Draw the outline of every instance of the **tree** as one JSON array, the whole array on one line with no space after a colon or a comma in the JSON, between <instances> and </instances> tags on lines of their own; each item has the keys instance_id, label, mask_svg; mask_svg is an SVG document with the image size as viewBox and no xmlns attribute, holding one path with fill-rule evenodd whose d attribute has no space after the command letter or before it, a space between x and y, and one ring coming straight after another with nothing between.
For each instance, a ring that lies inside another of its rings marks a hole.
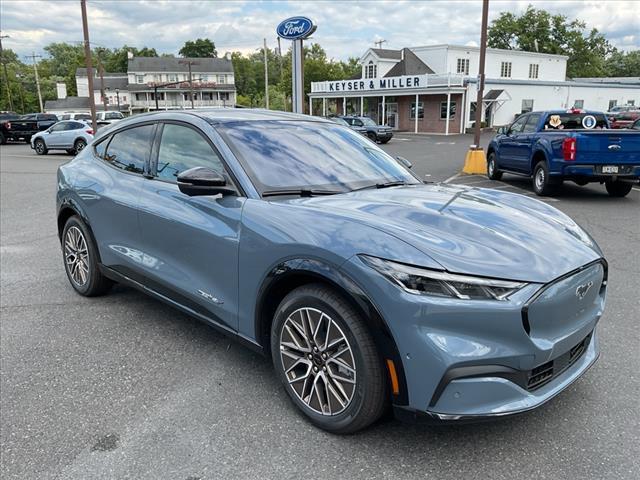
<instances>
[{"instance_id":1,"label":"tree","mask_svg":"<svg viewBox=\"0 0 640 480\"><path fill-rule=\"evenodd\" d=\"M637 51L625 52L616 51L606 59L605 66L609 76L616 77L640 77L640 50L635 50Z\"/></svg>"},{"instance_id":2,"label":"tree","mask_svg":"<svg viewBox=\"0 0 640 480\"><path fill-rule=\"evenodd\" d=\"M567 55L567 77L595 77L609 75L605 63L608 56L614 53L615 49L598 30L594 28L587 32L585 22L576 19L569 21L567 17L559 14L553 15L545 10L533 8L530 4L524 13L519 16L509 12L502 12L499 17L492 22L488 32L488 46L494 48L536 51L543 53Z\"/></svg>"},{"instance_id":3,"label":"tree","mask_svg":"<svg viewBox=\"0 0 640 480\"><path fill-rule=\"evenodd\" d=\"M120 72L124 73L127 72L128 62L128 54L129 52L138 57L158 57L158 54L154 48L143 47L142 49L138 49L135 47L130 47L126 45L120 48L112 50L110 55L105 60L103 64L106 72Z\"/></svg>"},{"instance_id":4,"label":"tree","mask_svg":"<svg viewBox=\"0 0 640 480\"><path fill-rule=\"evenodd\" d=\"M207 38L199 38L194 41L187 41L179 51L179 55L186 58L194 58L217 57L217 53L214 42Z\"/></svg>"}]
</instances>

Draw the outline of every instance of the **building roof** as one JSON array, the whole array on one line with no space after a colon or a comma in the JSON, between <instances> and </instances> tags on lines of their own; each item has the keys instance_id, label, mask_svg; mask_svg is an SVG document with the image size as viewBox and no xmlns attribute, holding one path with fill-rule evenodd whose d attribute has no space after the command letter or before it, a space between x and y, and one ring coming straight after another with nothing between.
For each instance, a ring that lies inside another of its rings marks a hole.
<instances>
[{"instance_id":1,"label":"building roof","mask_svg":"<svg viewBox=\"0 0 640 480\"><path fill-rule=\"evenodd\" d=\"M117 89L122 90L128 90L128 77L121 78L117 77L104 77L104 88L106 89L113 90ZM100 90L102 86L102 83L99 77L94 81L94 90Z\"/></svg>"},{"instance_id":2,"label":"building roof","mask_svg":"<svg viewBox=\"0 0 640 480\"><path fill-rule=\"evenodd\" d=\"M53 100L47 100L45 103L45 111L54 110L61 110L84 109L89 109L89 97L79 97L71 96L63 99Z\"/></svg>"},{"instance_id":3,"label":"building roof","mask_svg":"<svg viewBox=\"0 0 640 480\"><path fill-rule=\"evenodd\" d=\"M391 77L407 75L434 74L435 72L418 57L408 48L403 48L401 54L402 60L394 65L387 73L384 77Z\"/></svg>"},{"instance_id":4,"label":"building roof","mask_svg":"<svg viewBox=\"0 0 640 480\"><path fill-rule=\"evenodd\" d=\"M103 72L103 75L105 78L108 77L127 78L127 72ZM77 77L87 77L87 68L77 68L75 75ZM93 68L95 78L99 76L99 72L97 68Z\"/></svg>"},{"instance_id":5,"label":"building roof","mask_svg":"<svg viewBox=\"0 0 640 480\"><path fill-rule=\"evenodd\" d=\"M128 60L128 72L188 72L189 68L187 62L192 61L192 72L208 73L211 72L226 72L233 73L233 68L231 60L224 58L189 58L167 57L135 57Z\"/></svg>"},{"instance_id":6,"label":"building roof","mask_svg":"<svg viewBox=\"0 0 640 480\"><path fill-rule=\"evenodd\" d=\"M401 51L399 50L387 49L376 49L372 48L371 51L375 53L378 57L386 59L401 60Z\"/></svg>"}]
</instances>

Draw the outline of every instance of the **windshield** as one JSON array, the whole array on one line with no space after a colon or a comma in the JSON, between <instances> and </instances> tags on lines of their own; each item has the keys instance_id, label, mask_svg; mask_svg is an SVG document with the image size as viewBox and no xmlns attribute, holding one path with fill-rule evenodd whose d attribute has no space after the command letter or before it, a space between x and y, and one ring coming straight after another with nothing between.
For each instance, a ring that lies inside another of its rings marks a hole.
<instances>
[{"instance_id":1,"label":"windshield","mask_svg":"<svg viewBox=\"0 0 640 480\"><path fill-rule=\"evenodd\" d=\"M367 117L360 118L364 125L369 126L376 126L377 124L371 119Z\"/></svg>"},{"instance_id":2,"label":"windshield","mask_svg":"<svg viewBox=\"0 0 640 480\"><path fill-rule=\"evenodd\" d=\"M329 117L329 121L330 120L340 125L348 126L350 124L343 119L339 117Z\"/></svg>"},{"instance_id":3,"label":"windshield","mask_svg":"<svg viewBox=\"0 0 640 480\"><path fill-rule=\"evenodd\" d=\"M241 122L225 124L220 129L258 190L263 191L298 189L321 189L347 191L381 183L392 182L421 183L396 161L366 138L350 129L336 124L294 121L264 121L260 122Z\"/></svg>"}]
</instances>

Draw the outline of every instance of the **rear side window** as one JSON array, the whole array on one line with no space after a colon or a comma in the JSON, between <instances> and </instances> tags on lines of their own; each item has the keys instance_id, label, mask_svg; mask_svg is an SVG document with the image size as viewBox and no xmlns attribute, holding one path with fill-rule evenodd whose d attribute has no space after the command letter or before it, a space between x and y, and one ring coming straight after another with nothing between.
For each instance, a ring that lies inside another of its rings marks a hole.
<instances>
[{"instance_id":1,"label":"rear side window","mask_svg":"<svg viewBox=\"0 0 640 480\"><path fill-rule=\"evenodd\" d=\"M162 179L175 181L179 173L194 167L207 167L221 173L225 172L221 160L215 151L200 133L193 129L185 126L172 124L165 124L163 131L158 153L157 170L157 177Z\"/></svg>"},{"instance_id":2,"label":"rear side window","mask_svg":"<svg viewBox=\"0 0 640 480\"><path fill-rule=\"evenodd\" d=\"M546 130L559 130L566 129L571 130L594 129L600 129L607 128L607 122L604 114L578 113L572 113L567 113L551 114L546 117L544 128Z\"/></svg>"},{"instance_id":3,"label":"rear side window","mask_svg":"<svg viewBox=\"0 0 640 480\"><path fill-rule=\"evenodd\" d=\"M117 133L113 136L106 149L101 156L99 148L106 142L102 142L96 148L96 153L113 166L132 173L143 173L147 162L149 158L155 125L145 125L143 126L131 128Z\"/></svg>"}]
</instances>

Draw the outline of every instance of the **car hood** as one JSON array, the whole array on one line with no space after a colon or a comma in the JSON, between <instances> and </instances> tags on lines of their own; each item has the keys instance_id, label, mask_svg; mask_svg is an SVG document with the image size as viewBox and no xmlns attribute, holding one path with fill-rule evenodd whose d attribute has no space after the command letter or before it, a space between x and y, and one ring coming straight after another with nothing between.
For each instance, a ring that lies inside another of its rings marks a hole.
<instances>
[{"instance_id":1,"label":"car hood","mask_svg":"<svg viewBox=\"0 0 640 480\"><path fill-rule=\"evenodd\" d=\"M442 184L430 184L379 189L373 189L337 195L289 200L290 204L349 217L352 220L383 231L413 246L431 258L446 270L452 272L534 282L546 283L602 256L598 247L588 234L562 212L540 201L521 195L499 191ZM402 261L401 257L392 260Z\"/></svg>"}]
</instances>

